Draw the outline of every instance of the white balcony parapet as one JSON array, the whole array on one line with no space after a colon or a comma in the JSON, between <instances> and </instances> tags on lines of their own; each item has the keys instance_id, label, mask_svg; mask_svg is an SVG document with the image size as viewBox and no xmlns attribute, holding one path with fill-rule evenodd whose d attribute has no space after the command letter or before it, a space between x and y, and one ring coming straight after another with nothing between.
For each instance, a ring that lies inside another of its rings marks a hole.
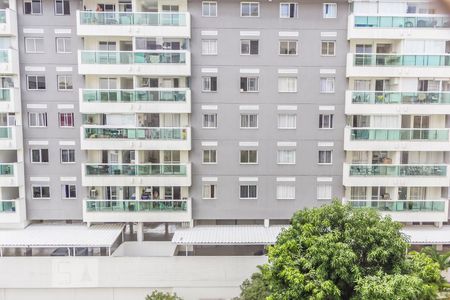
<instances>
[{"instance_id":1,"label":"white balcony parapet","mask_svg":"<svg viewBox=\"0 0 450 300\"><path fill-rule=\"evenodd\" d=\"M4 163L0 164L0 186L3 187L16 187L23 186L24 183L23 162L19 162L21 163Z\"/></svg>"},{"instance_id":2,"label":"white balcony parapet","mask_svg":"<svg viewBox=\"0 0 450 300\"><path fill-rule=\"evenodd\" d=\"M23 147L23 138L22 127L20 126L0 126L0 150L11 150L22 149Z\"/></svg>"},{"instance_id":3,"label":"white balcony parapet","mask_svg":"<svg viewBox=\"0 0 450 300\"><path fill-rule=\"evenodd\" d=\"M1 9L0 12L0 35L3 36L17 36L17 12L13 10L8 8L9 9Z\"/></svg>"},{"instance_id":4,"label":"white balcony parapet","mask_svg":"<svg viewBox=\"0 0 450 300\"><path fill-rule=\"evenodd\" d=\"M9 227L13 228L14 227L20 227L26 219L26 216L24 199L14 199L12 200L0 200L0 225L2 228Z\"/></svg>"}]
</instances>

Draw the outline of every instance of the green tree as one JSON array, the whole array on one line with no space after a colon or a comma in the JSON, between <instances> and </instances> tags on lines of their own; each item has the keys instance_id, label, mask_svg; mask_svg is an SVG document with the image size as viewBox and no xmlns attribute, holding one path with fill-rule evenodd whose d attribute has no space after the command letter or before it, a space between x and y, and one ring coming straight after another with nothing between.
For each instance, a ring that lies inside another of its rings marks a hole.
<instances>
[{"instance_id":1,"label":"green tree","mask_svg":"<svg viewBox=\"0 0 450 300\"><path fill-rule=\"evenodd\" d=\"M333 299L374 300L436 299L441 283L440 266L424 253L407 253L408 246L407 239L400 231L401 224L393 221L388 217L382 218L377 211L370 209L356 209L336 201L331 204L318 208L301 210L294 214L289 227L280 234L275 245L268 249L268 263L262 266L262 284L255 274L247 285L242 285L241 299L262 300ZM253 290L257 286L269 286L269 295L263 294L254 298L243 298L247 291Z\"/></svg>"},{"instance_id":2,"label":"green tree","mask_svg":"<svg viewBox=\"0 0 450 300\"><path fill-rule=\"evenodd\" d=\"M154 290L151 295L147 295L145 299L146 300L183 300L183 299L179 297L174 293L175 294L161 292L156 290Z\"/></svg>"},{"instance_id":3,"label":"green tree","mask_svg":"<svg viewBox=\"0 0 450 300\"><path fill-rule=\"evenodd\" d=\"M261 267L262 266L258 266L260 271L252 274L251 278L244 281L240 287L241 291L240 297L234 299L236 300L257 300L266 299L270 295L269 291L269 287L263 277L261 271Z\"/></svg>"},{"instance_id":4,"label":"green tree","mask_svg":"<svg viewBox=\"0 0 450 300\"><path fill-rule=\"evenodd\" d=\"M447 270L450 266L450 252L442 253L441 253L437 250L435 246L431 246L433 247L426 247L422 248L421 253L423 253L427 255L439 264L439 268L443 271Z\"/></svg>"}]
</instances>

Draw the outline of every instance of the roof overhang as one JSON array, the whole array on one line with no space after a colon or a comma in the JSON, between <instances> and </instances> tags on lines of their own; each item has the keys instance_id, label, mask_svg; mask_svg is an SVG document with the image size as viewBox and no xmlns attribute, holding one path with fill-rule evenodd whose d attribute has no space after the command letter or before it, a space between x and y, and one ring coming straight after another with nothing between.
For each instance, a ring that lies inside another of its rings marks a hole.
<instances>
[{"instance_id":1,"label":"roof overhang","mask_svg":"<svg viewBox=\"0 0 450 300\"><path fill-rule=\"evenodd\" d=\"M450 226L443 226L439 228L432 225L417 225L415 226L406 226L401 230L409 239L409 243L413 245L427 245L436 244L436 245L440 244L444 245L445 244L450 244Z\"/></svg>"}]
</instances>

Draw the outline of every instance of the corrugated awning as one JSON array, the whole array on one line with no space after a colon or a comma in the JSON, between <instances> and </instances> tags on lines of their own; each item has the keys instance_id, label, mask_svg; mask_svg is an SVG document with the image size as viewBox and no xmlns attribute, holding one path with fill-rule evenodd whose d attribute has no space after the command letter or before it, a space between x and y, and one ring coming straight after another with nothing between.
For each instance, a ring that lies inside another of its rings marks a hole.
<instances>
[{"instance_id":1,"label":"corrugated awning","mask_svg":"<svg viewBox=\"0 0 450 300\"><path fill-rule=\"evenodd\" d=\"M191 228L182 228L176 230L172 239L172 242L179 245L267 245L275 243L278 235L285 226L273 226L265 227L261 225L223 225L221 226L198 226Z\"/></svg>"},{"instance_id":2,"label":"corrugated awning","mask_svg":"<svg viewBox=\"0 0 450 300\"><path fill-rule=\"evenodd\" d=\"M440 228L430 225L423 225L419 226L408 226L404 227L401 231L408 236L410 240L410 244L424 245L425 244L450 244L450 226L443 226Z\"/></svg>"},{"instance_id":3,"label":"corrugated awning","mask_svg":"<svg viewBox=\"0 0 450 300\"><path fill-rule=\"evenodd\" d=\"M122 232L123 225L115 224L95 225L88 227L82 224L66 224L62 225L46 224L33 224L23 229L16 229L0 230L0 246L5 248L12 247L50 248L65 247L111 247Z\"/></svg>"}]
</instances>

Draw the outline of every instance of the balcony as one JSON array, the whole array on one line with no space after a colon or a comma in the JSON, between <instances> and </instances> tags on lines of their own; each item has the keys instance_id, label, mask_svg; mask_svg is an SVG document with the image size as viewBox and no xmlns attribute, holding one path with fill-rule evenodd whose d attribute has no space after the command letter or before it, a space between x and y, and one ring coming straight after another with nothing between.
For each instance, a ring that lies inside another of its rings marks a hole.
<instances>
[{"instance_id":1,"label":"balcony","mask_svg":"<svg viewBox=\"0 0 450 300\"><path fill-rule=\"evenodd\" d=\"M421 164L417 165L413 164L400 165L382 164L344 164L344 176L343 178L344 186L424 186L447 187L450 181L450 176L446 165L431 165Z\"/></svg>"},{"instance_id":2,"label":"balcony","mask_svg":"<svg viewBox=\"0 0 450 300\"><path fill-rule=\"evenodd\" d=\"M21 149L23 148L22 127L20 126L0 126L0 150L12 150Z\"/></svg>"},{"instance_id":3,"label":"balcony","mask_svg":"<svg viewBox=\"0 0 450 300\"><path fill-rule=\"evenodd\" d=\"M347 76L350 77L447 77L450 71L450 54L438 54L434 55L422 54L397 54L359 53L349 53L347 57Z\"/></svg>"},{"instance_id":4,"label":"balcony","mask_svg":"<svg viewBox=\"0 0 450 300\"><path fill-rule=\"evenodd\" d=\"M190 163L156 164L114 164L92 163L83 164L82 183L85 186L168 186L191 186L191 167Z\"/></svg>"},{"instance_id":5,"label":"balcony","mask_svg":"<svg viewBox=\"0 0 450 300\"><path fill-rule=\"evenodd\" d=\"M13 49L0 49L0 74L18 74L19 72L18 54L17 50Z\"/></svg>"},{"instance_id":6,"label":"balcony","mask_svg":"<svg viewBox=\"0 0 450 300\"><path fill-rule=\"evenodd\" d=\"M350 115L357 114L365 114L373 112L375 114L423 114L450 114L450 91L441 91L431 92L413 91L409 92L397 91L346 91L346 103L345 107L346 113Z\"/></svg>"},{"instance_id":7,"label":"balcony","mask_svg":"<svg viewBox=\"0 0 450 300\"><path fill-rule=\"evenodd\" d=\"M449 128L444 128L432 129L428 128L424 129L402 128L358 128L346 127L344 130L344 149L348 151L374 151L378 150L387 151L449 151L450 147L449 132Z\"/></svg>"},{"instance_id":8,"label":"balcony","mask_svg":"<svg viewBox=\"0 0 450 300\"><path fill-rule=\"evenodd\" d=\"M190 76L190 52L185 50L143 51L112 51L80 50L78 53L79 73L86 75L144 75L167 76Z\"/></svg>"},{"instance_id":9,"label":"balcony","mask_svg":"<svg viewBox=\"0 0 450 300\"><path fill-rule=\"evenodd\" d=\"M446 222L448 219L448 200L444 199L438 200L350 200L344 201L357 208L373 208L379 211L383 215L390 215L393 220L400 222Z\"/></svg>"},{"instance_id":10,"label":"balcony","mask_svg":"<svg viewBox=\"0 0 450 300\"><path fill-rule=\"evenodd\" d=\"M138 89L132 90L128 89L103 90L99 89L80 89L80 111L83 113L121 113L125 111L130 112L174 113L191 113L191 91L187 88L152 88L150 89Z\"/></svg>"},{"instance_id":11,"label":"balcony","mask_svg":"<svg viewBox=\"0 0 450 300\"><path fill-rule=\"evenodd\" d=\"M192 218L192 200L189 198L178 200L98 200L86 199L83 204L83 221L86 222L189 222Z\"/></svg>"},{"instance_id":12,"label":"balcony","mask_svg":"<svg viewBox=\"0 0 450 300\"><path fill-rule=\"evenodd\" d=\"M350 15L348 25L348 39L402 39L406 38L427 39L447 39L450 34L450 17L446 15L425 14L415 15L410 14L401 16L360 16Z\"/></svg>"},{"instance_id":13,"label":"balcony","mask_svg":"<svg viewBox=\"0 0 450 300\"><path fill-rule=\"evenodd\" d=\"M125 150L129 149L140 150L191 150L191 131L190 127L146 127L122 128L106 126L89 126L81 126L81 149L86 150Z\"/></svg>"},{"instance_id":14,"label":"balcony","mask_svg":"<svg viewBox=\"0 0 450 300\"><path fill-rule=\"evenodd\" d=\"M0 35L3 36L17 36L17 15L16 11L9 9L4 9L0 10Z\"/></svg>"},{"instance_id":15,"label":"balcony","mask_svg":"<svg viewBox=\"0 0 450 300\"><path fill-rule=\"evenodd\" d=\"M25 218L24 199L16 199L14 200L0 200L0 223L3 227L4 224L16 224L24 222Z\"/></svg>"},{"instance_id":16,"label":"balcony","mask_svg":"<svg viewBox=\"0 0 450 300\"><path fill-rule=\"evenodd\" d=\"M24 176L23 163L1 163L0 166L0 187L15 187L22 186L24 183Z\"/></svg>"},{"instance_id":17,"label":"balcony","mask_svg":"<svg viewBox=\"0 0 450 300\"><path fill-rule=\"evenodd\" d=\"M82 11L77 11L77 34L81 36L104 36L106 30L109 36L127 36L172 37L190 37L190 14L186 12L104 12Z\"/></svg>"}]
</instances>

